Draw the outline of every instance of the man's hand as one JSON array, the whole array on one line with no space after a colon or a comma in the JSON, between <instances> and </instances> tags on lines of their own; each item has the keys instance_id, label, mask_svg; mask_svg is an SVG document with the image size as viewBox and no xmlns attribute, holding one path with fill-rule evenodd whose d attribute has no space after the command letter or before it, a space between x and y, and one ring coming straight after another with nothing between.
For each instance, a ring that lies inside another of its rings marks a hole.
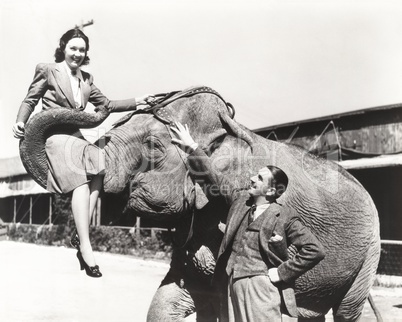
<instances>
[{"instance_id":1,"label":"man's hand","mask_svg":"<svg viewBox=\"0 0 402 322\"><path fill-rule=\"evenodd\" d=\"M277 283L281 281L280 277L279 277L277 268L272 268L268 270L268 275L272 283Z\"/></svg>"},{"instance_id":2,"label":"man's hand","mask_svg":"<svg viewBox=\"0 0 402 322\"><path fill-rule=\"evenodd\" d=\"M18 122L14 124L12 129L14 134L14 137L18 139L22 139L24 136L24 126L25 126L23 122Z\"/></svg>"},{"instance_id":3,"label":"man's hand","mask_svg":"<svg viewBox=\"0 0 402 322\"><path fill-rule=\"evenodd\" d=\"M170 129L176 134L177 138L172 138L172 142L177 144L186 152L190 153L194 151L198 146L198 144L194 141L189 132L189 130L187 124L183 125L179 122L175 122L175 124L170 126Z\"/></svg>"}]
</instances>

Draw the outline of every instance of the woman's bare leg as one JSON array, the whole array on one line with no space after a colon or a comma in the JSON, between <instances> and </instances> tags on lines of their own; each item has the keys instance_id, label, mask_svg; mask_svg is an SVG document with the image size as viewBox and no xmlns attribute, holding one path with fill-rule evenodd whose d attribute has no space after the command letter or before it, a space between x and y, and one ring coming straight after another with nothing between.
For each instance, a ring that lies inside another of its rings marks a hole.
<instances>
[{"instance_id":1,"label":"woman's bare leg","mask_svg":"<svg viewBox=\"0 0 402 322\"><path fill-rule=\"evenodd\" d=\"M104 175L99 174L94 177L90 183L90 190L89 211L89 223L91 223L91 221L95 208L97 204L98 197L103 185L103 181Z\"/></svg>"},{"instance_id":2,"label":"woman's bare leg","mask_svg":"<svg viewBox=\"0 0 402 322\"><path fill-rule=\"evenodd\" d=\"M83 257L86 263L90 266L95 266L95 262L89 237L89 224L90 192L90 188L89 183L87 183L78 187L73 191L72 198L72 211L75 223L80 240L80 249Z\"/></svg>"}]
</instances>

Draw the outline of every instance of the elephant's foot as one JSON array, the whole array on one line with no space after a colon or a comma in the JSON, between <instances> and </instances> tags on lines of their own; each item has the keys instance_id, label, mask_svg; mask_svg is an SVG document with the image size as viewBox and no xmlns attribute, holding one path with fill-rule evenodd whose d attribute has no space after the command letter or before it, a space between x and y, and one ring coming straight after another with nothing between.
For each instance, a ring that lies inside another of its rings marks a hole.
<instances>
[{"instance_id":1,"label":"elephant's foot","mask_svg":"<svg viewBox=\"0 0 402 322\"><path fill-rule=\"evenodd\" d=\"M196 311L195 310L195 305L189 293L186 289L180 287L174 283L161 285L153 297L147 316L147 322L168 322L184 321L185 317Z\"/></svg>"},{"instance_id":2,"label":"elephant's foot","mask_svg":"<svg viewBox=\"0 0 402 322\"><path fill-rule=\"evenodd\" d=\"M155 294L148 311L147 322L155 322L164 321L168 322L185 321L185 318L193 313L197 314L197 322L217 322L219 306L219 298L217 294L212 291L212 288L200 285L194 286L186 285L183 279L174 279L174 274L170 271L167 275Z\"/></svg>"}]
</instances>

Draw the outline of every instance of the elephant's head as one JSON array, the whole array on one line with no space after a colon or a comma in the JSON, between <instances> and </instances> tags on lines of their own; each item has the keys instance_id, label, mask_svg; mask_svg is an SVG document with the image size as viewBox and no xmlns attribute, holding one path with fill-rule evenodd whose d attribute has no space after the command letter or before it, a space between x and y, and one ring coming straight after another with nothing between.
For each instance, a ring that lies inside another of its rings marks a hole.
<instances>
[{"instance_id":1,"label":"elephant's head","mask_svg":"<svg viewBox=\"0 0 402 322\"><path fill-rule=\"evenodd\" d=\"M159 120L152 114L140 112L135 112L132 116L109 131L100 141L100 145L105 138L105 149L107 164L107 169L104 184L105 192L118 193L129 186L130 194L126 210L139 215L148 215L158 219L172 219L178 217L192 207L202 208L208 201L199 185L193 182L188 174L186 160L188 155L170 141L173 134L168 124ZM173 119L189 126L191 133L200 146L211 154L217 149L228 134L239 139L245 145L252 145L252 138L232 119L226 103L218 96L207 92L191 96L174 100L164 107L171 115ZM230 160L227 158L219 164L223 168L227 167Z\"/></svg>"}]
</instances>

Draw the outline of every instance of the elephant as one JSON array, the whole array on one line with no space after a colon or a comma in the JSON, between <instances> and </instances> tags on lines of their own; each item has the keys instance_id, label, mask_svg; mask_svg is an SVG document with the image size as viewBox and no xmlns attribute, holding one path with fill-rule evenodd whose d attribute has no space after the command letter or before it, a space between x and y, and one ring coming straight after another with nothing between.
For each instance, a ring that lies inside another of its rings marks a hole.
<instances>
[{"instance_id":1,"label":"elephant","mask_svg":"<svg viewBox=\"0 0 402 322\"><path fill-rule=\"evenodd\" d=\"M312 154L301 148L291 144L269 140L254 133L234 120L234 108L211 88L201 86L163 95L152 108L127 114L96 143L104 148L106 159L106 173L104 179L104 193L119 193L129 188L125 211L128 215L148 217L167 223L175 230L171 237L175 245L169 270L155 294L148 312L148 321L183 321L186 316L196 312L198 321L224 321L226 317L225 291L212 282L215 262L223 233L218 227L221 222L225 223L228 207L216 189L190 172L187 166L188 155L171 142L173 134L168 125L175 121L187 124L195 140L208 155L215 170L230 180L235 189L247 189L250 177L265 165L276 165L285 171L289 178L288 188L278 201L288 204L297 211L301 220L315 235L325 248L326 256L319 264L296 280L295 289L299 318L325 321L325 315L332 309L334 321L358 321L373 284L380 255L379 221L376 208L369 194L355 178L335 162ZM42 187L46 182L46 164L43 145L48 134L64 125L69 118L68 126L89 127L99 124L108 114L103 108L96 114L80 112L61 108L41 112L33 116L27 124L25 138L20 145L21 159L29 172Z\"/></svg>"}]
</instances>

